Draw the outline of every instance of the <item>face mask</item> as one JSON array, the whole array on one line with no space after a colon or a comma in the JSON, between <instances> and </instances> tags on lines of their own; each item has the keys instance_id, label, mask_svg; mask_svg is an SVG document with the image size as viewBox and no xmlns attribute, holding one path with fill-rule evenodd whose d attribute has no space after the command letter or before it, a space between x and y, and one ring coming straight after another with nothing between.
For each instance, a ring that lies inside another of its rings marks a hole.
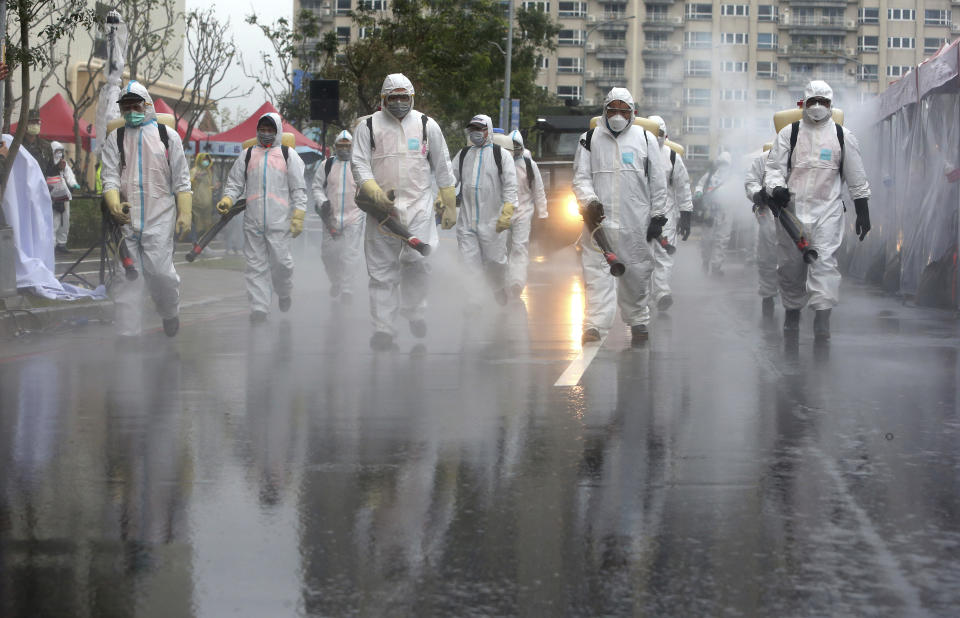
<instances>
[{"instance_id":1,"label":"face mask","mask_svg":"<svg viewBox=\"0 0 960 618\"><path fill-rule=\"evenodd\" d=\"M515 148L513 151L513 155L515 159L520 159L523 155L523 148Z\"/></svg>"},{"instance_id":2,"label":"face mask","mask_svg":"<svg viewBox=\"0 0 960 618\"><path fill-rule=\"evenodd\" d=\"M629 122L627 118L625 118L621 115L617 114L617 115L611 118L607 118L607 124L610 130L618 133L624 130L628 126Z\"/></svg>"},{"instance_id":3,"label":"face mask","mask_svg":"<svg viewBox=\"0 0 960 618\"><path fill-rule=\"evenodd\" d=\"M336 158L342 161L348 161L351 157L352 151L352 147L336 147Z\"/></svg>"},{"instance_id":4,"label":"face mask","mask_svg":"<svg viewBox=\"0 0 960 618\"><path fill-rule=\"evenodd\" d=\"M201 162L201 166L204 167L209 167L211 163L209 160L204 160Z\"/></svg>"},{"instance_id":5,"label":"face mask","mask_svg":"<svg viewBox=\"0 0 960 618\"><path fill-rule=\"evenodd\" d=\"M257 137L259 142L262 146L267 147L271 146L275 139L276 135L277 134L273 133L262 131L257 131Z\"/></svg>"},{"instance_id":6,"label":"face mask","mask_svg":"<svg viewBox=\"0 0 960 618\"><path fill-rule=\"evenodd\" d=\"M145 118L145 112L138 112L130 111L132 112L127 112L123 115L125 122L126 126L133 127L140 126L143 122Z\"/></svg>"},{"instance_id":7,"label":"face mask","mask_svg":"<svg viewBox=\"0 0 960 618\"><path fill-rule=\"evenodd\" d=\"M824 121L831 113L830 109L819 104L816 104L805 109L810 119L816 122Z\"/></svg>"},{"instance_id":8,"label":"face mask","mask_svg":"<svg viewBox=\"0 0 960 618\"><path fill-rule=\"evenodd\" d=\"M484 133L481 131L470 131L468 135L471 143L475 146L479 147L483 145L485 141Z\"/></svg>"},{"instance_id":9,"label":"face mask","mask_svg":"<svg viewBox=\"0 0 960 618\"><path fill-rule=\"evenodd\" d=\"M58 151L53 154L54 163L59 163L63 158L63 153L64 152Z\"/></svg>"},{"instance_id":10,"label":"face mask","mask_svg":"<svg viewBox=\"0 0 960 618\"><path fill-rule=\"evenodd\" d=\"M30 135L35 136L39 135L42 127L38 124L28 124L27 133Z\"/></svg>"},{"instance_id":11,"label":"face mask","mask_svg":"<svg viewBox=\"0 0 960 618\"><path fill-rule=\"evenodd\" d=\"M388 112L392 114L395 118L400 119L404 118L410 110L411 106L411 101L393 101L386 104Z\"/></svg>"}]
</instances>

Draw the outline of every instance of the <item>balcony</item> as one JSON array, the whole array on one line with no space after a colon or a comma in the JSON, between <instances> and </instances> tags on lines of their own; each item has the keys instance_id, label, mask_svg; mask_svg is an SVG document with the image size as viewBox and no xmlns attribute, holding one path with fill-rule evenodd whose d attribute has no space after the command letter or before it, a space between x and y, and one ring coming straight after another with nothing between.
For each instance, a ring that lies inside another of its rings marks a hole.
<instances>
[{"instance_id":1,"label":"balcony","mask_svg":"<svg viewBox=\"0 0 960 618\"><path fill-rule=\"evenodd\" d=\"M841 8L845 8L848 3L857 3L858 0L786 0L790 6L801 7L820 7Z\"/></svg>"},{"instance_id":2,"label":"balcony","mask_svg":"<svg viewBox=\"0 0 960 618\"><path fill-rule=\"evenodd\" d=\"M601 32L626 32L629 26L629 24L625 21L603 21L597 25L596 29Z\"/></svg>"},{"instance_id":3,"label":"balcony","mask_svg":"<svg viewBox=\"0 0 960 618\"><path fill-rule=\"evenodd\" d=\"M622 73L618 75L616 74L609 74L603 71L596 79L596 84L599 89L606 90L616 87L623 87L626 82L626 78Z\"/></svg>"},{"instance_id":4,"label":"balcony","mask_svg":"<svg viewBox=\"0 0 960 618\"><path fill-rule=\"evenodd\" d=\"M680 54L682 51L681 45L676 43L671 43L656 41L648 41L644 46L642 50L642 57L652 59L672 58Z\"/></svg>"},{"instance_id":5,"label":"balcony","mask_svg":"<svg viewBox=\"0 0 960 618\"><path fill-rule=\"evenodd\" d=\"M856 20L848 20L841 17L781 15L779 27L788 29L792 33L814 35L819 33L830 34L847 31L856 31L858 26Z\"/></svg>"},{"instance_id":6,"label":"balcony","mask_svg":"<svg viewBox=\"0 0 960 618\"><path fill-rule=\"evenodd\" d=\"M821 80L826 82L833 87L840 85L855 85L855 79L843 73L792 73L787 76L780 76L781 78L786 77L785 81L791 88L802 88L812 80ZM779 77L777 82L784 83Z\"/></svg>"},{"instance_id":7,"label":"balcony","mask_svg":"<svg viewBox=\"0 0 960 618\"><path fill-rule=\"evenodd\" d=\"M671 32L683 26L683 18L679 16L674 16L659 14L654 14L645 16L642 29L646 32Z\"/></svg>"},{"instance_id":8,"label":"balcony","mask_svg":"<svg viewBox=\"0 0 960 618\"><path fill-rule=\"evenodd\" d=\"M596 47L596 57L600 60L611 60L626 59L628 55L628 50L625 42L621 44L615 44L605 43Z\"/></svg>"},{"instance_id":9,"label":"balcony","mask_svg":"<svg viewBox=\"0 0 960 618\"><path fill-rule=\"evenodd\" d=\"M815 60L830 59L843 59L848 49L841 46L817 46L797 45L781 46L778 51L778 56L792 60L811 59Z\"/></svg>"}]
</instances>

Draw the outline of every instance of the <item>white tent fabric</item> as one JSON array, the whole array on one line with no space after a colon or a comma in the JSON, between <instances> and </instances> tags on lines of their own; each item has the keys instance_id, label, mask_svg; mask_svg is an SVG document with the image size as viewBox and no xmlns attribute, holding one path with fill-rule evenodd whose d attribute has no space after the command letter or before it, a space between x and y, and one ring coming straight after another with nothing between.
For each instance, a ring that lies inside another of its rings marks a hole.
<instances>
[{"instance_id":1,"label":"white tent fabric","mask_svg":"<svg viewBox=\"0 0 960 618\"><path fill-rule=\"evenodd\" d=\"M2 205L7 222L12 227L17 251L16 276L18 289L25 289L45 298L71 300L85 297L106 298L106 292L103 286L91 290L61 283L55 276L54 239L51 201L45 178L36 161L25 149L20 148L10 174ZM13 137L5 133L2 139L9 148Z\"/></svg>"}]
</instances>

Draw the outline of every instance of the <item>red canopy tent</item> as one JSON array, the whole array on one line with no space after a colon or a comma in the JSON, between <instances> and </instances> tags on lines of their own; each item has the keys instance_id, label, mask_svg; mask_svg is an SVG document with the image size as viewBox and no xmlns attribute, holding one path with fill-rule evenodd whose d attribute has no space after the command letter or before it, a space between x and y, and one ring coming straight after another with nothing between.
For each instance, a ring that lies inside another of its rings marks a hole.
<instances>
[{"instance_id":1,"label":"red canopy tent","mask_svg":"<svg viewBox=\"0 0 960 618\"><path fill-rule=\"evenodd\" d=\"M242 150L241 144L245 141L256 136L256 128L259 118L266 113L277 113L276 109L271 103L266 102L245 120L237 126L221 133L208 137L211 153L217 155L237 156ZM309 148L317 151L321 151L321 146L308 138L287 122L283 121L282 132L294 134L295 140L295 146Z\"/></svg>"},{"instance_id":2,"label":"red canopy tent","mask_svg":"<svg viewBox=\"0 0 960 618\"><path fill-rule=\"evenodd\" d=\"M39 108L41 123L41 129L40 138L70 144L74 143L74 126L73 109L61 94L57 93ZM81 119L78 128L84 149L90 149L90 139L93 135L93 126L86 121ZM12 134L16 131L17 124L13 123L10 128Z\"/></svg>"},{"instance_id":3,"label":"red canopy tent","mask_svg":"<svg viewBox=\"0 0 960 618\"><path fill-rule=\"evenodd\" d=\"M161 98L157 97L153 100L155 112L159 113L163 113L172 115L176 117L174 110ZM194 126L191 133L190 141L206 141L210 136L205 132ZM176 129L182 140L186 138L188 123L184 117L180 117L176 124Z\"/></svg>"}]
</instances>

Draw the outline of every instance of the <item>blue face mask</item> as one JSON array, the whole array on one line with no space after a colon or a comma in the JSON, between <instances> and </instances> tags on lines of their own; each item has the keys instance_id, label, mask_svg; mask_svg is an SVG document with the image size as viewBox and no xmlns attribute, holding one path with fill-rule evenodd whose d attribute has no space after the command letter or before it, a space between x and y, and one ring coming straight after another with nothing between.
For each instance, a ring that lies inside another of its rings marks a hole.
<instances>
[{"instance_id":1,"label":"blue face mask","mask_svg":"<svg viewBox=\"0 0 960 618\"><path fill-rule=\"evenodd\" d=\"M145 113L132 111L124 113L123 118L124 116L125 124L129 127L135 127L140 126L143 122L145 118Z\"/></svg>"}]
</instances>

